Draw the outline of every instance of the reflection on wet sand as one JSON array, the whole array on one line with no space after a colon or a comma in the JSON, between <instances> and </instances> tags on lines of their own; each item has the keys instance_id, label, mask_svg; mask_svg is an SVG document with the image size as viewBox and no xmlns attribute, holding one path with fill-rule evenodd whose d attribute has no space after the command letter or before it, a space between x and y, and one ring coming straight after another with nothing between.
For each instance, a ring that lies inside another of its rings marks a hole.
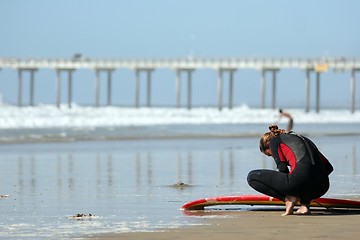
<instances>
[{"instance_id":1,"label":"reflection on wet sand","mask_svg":"<svg viewBox=\"0 0 360 240\"><path fill-rule=\"evenodd\" d=\"M208 164L217 164L216 172L213 175L217 187L225 184L232 186L238 182L237 176L240 168L244 167L243 163L239 162L239 156L232 147L230 149L215 151L214 158L207 160L207 156L203 156L191 151L173 151L164 159L158 159L158 154L156 151L140 152L134 152L127 155L125 157L119 154L107 153L99 153L90 155L85 157L77 154L62 154L47 156L44 162L42 155L23 155L17 157L16 171L12 171L17 174L17 182L16 186L17 190L20 194L26 194L25 191L30 191L30 194L35 195L39 193L38 186L38 181L43 177L48 177L47 183L49 187L56 186L56 191L58 199L74 196L74 191L80 190L84 188L84 184L90 184L91 188L95 190L98 197L105 194L113 194L113 186L125 183L130 186L134 185L139 193L146 186L150 192L152 187L157 186L171 186L174 184L182 184L193 185L197 174L202 174L207 168ZM357 182L357 165L356 146L352 145L348 152L352 156L349 159L349 170L353 182ZM274 162L264 155L259 154L257 159L245 159L244 162L249 161L261 163L259 167L267 169L276 169ZM173 180L159 184L157 180L161 171L165 171L169 173L173 172ZM3 165L11 160L3 157L1 161ZM106 186L107 192L104 193L104 186ZM203 166L197 166L200 161ZM53 162L51 158L55 158ZM127 175L123 180L123 176Z\"/></svg>"},{"instance_id":2,"label":"reflection on wet sand","mask_svg":"<svg viewBox=\"0 0 360 240\"><path fill-rule=\"evenodd\" d=\"M128 158L125 160L119 158L119 156L111 154L95 154L84 162L83 157L75 154L59 154L54 156L46 157L46 166L42 166L42 155L29 156L23 155L17 157L17 187L19 192L24 194L25 189L24 182L30 183L30 190L31 194L37 194L37 182L45 173L40 171L45 167L47 173L53 172L58 199L64 198L63 194L69 194L82 187L79 178L91 176L88 182L95 184L94 188L98 193L103 191L102 187L106 185L111 193L110 189L118 178L120 168L128 174L132 172L131 168L132 162L134 162L135 170L132 175L134 175L135 179L134 185L140 189L145 185L152 186L154 182L154 173L160 166L158 160L154 165L154 152L149 152L145 153L135 152L132 160ZM165 171L174 171L176 178L168 184L180 183L193 184L194 175L194 157L192 151L182 152L177 151L173 153L173 159L176 158L176 165L170 165L170 168ZM218 185L224 184L225 179L229 179L231 186L235 181L235 162L233 150L218 151ZM51 185L52 178L46 183ZM125 180L131 182L131 177ZM50 160L54 157L54 161Z\"/></svg>"},{"instance_id":3,"label":"reflection on wet sand","mask_svg":"<svg viewBox=\"0 0 360 240\"><path fill-rule=\"evenodd\" d=\"M113 162L112 155L109 154L107 158L107 175L108 179L107 184L109 187L109 189L110 191L113 184L113 175L112 168L113 170L113 165L112 160Z\"/></svg>"},{"instance_id":4,"label":"reflection on wet sand","mask_svg":"<svg viewBox=\"0 0 360 240\"><path fill-rule=\"evenodd\" d=\"M22 157L18 157L18 188L19 192L23 192L23 187L24 189L23 183L24 185L23 178L23 161Z\"/></svg>"},{"instance_id":5,"label":"reflection on wet sand","mask_svg":"<svg viewBox=\"0 0 360 240\"><path fill-rule=\"evenodd\" d=\"M177 152L177 156L176 173L176 183L183 183L185 182L189 184L192 184L192 176L193 172L192 167L193 166L192 161L192 156L191 152L185 153ZM183 172L183 165L185 165L187 169L187 172L185 169ZM187 163L188 164L183 164L183 161L186 161ZM183 160L183 155L186 155L185 159Z\"/></svg>"},{"instance_id":6,"label":"reflection on wet sand","mask_svg":"<svg viewBox=\"0 0 360 240\"><path fill-rule=\"evenodd\" d=\"M357 172L356 169L356 150L355 145L352 145L352 155L351 153L352 157L352 175L355 176Z\"/></svg>"}]
</instances>

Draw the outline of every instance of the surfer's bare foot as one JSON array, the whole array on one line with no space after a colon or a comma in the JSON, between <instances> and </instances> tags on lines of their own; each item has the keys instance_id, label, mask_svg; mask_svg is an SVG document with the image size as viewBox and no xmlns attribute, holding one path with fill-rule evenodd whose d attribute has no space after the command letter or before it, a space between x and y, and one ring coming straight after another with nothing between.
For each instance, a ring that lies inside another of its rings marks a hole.
<instances>
[{"instance_id":1,"label":"surfer's bare foot","mask_svg":"<svg viewBox=\"0 0 360 240\"><path fill-rule=\"evenodd\" d=\"M309 205L301 205L301 206L296 212L296 214L310 214L310 209Z\"/></svg>"},{"instance_id":2,"label":"surfer's bare foot","mask_svg":"<svg viewBox=\"0 0 360 240\"><path fill-rule=\"evenodd\" d=\"M284 214L280 215L283 216L292 215L293 213L293 209L295 205L299 200L299 198L292 196L286 196L285 199L286 210Z\"/></svg>"}]
</instances>

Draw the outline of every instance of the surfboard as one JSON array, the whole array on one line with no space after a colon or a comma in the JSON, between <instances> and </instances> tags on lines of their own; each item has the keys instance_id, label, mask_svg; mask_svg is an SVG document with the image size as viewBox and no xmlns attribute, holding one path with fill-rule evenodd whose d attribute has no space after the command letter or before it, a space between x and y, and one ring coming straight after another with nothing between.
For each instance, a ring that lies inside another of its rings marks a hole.
<instances>
[{"instance_id":1,"label":"surfboard","mask_svg":"<svg viewBox=\"0 0 360 240\"><path fill-rule=\"evenodd\" d=\"M223 196L207 198L197 200L187 203L181 207L181 210L204 210L205 207L216 205L267 205L276 206L280 205L285 206L284 202L278 199L269 196L263 195L237 195L233 196ZM324 198L319 198L311 201L310 207L339 208L355 208L360 209L360 201L346 200L342 199ZM297 206L301 205L298 202Z\"/></svg>"}]
</instances>

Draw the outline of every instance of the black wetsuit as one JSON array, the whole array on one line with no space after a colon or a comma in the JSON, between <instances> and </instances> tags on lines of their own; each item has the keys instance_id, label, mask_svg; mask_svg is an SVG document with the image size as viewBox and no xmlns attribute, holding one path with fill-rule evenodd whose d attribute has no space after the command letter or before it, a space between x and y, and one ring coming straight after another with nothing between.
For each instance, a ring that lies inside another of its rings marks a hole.
<instances>
[{"instance_id":1,"label":"black wetsuit","mask_svg":"<svg viewBox=\"0 0 360 240\"><path fill-rule=\"evenodd\" d=\"M329 161L320 153L314 143L307 138L291 133L283 134L271 139L269 146L279 171L269 170L254 170L249 173L247 179L250 186L261 193L277 198L284 201L286 195L299 197L301 204L309 204L312 199L318 198L325 194L329 187L329 180L328 175L332 172L333 168ZM291 170L289 173L288 166L290 166Z\"/></svg>"}]
</instances>

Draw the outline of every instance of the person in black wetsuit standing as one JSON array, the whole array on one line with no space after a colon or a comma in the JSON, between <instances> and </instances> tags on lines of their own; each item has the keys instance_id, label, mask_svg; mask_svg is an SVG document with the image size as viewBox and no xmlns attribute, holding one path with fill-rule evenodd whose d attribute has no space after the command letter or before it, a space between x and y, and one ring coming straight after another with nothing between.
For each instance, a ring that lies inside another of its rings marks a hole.
<instances>
[{"instance_id":1,"label":"person in black wetsuit standing","mask_svg":"<svg viewBox=\"0 0 360 240\"><path fill-rule=\"evenodd\" d=\"M249 185L256 190L262 193L284 201L286 206L286 211L282 216L293 214L293 209L296 203L300 201L301 206L296 213L301 214L306 214L310 213L310 209L309 205L311 200L318 198L325 194L329 188L329 180L328 175L334 170L329 161L323 156L312 141L305 137L292 133L285 133L285 130L279 129L277 125L269 126L270 131L262 135L260 139L260 149L265 155L273 157L279 171L269 170L264 169L251 171L248 175L247 180Z\"/></svg>"},{"instance_id":2,"label":"person in black wetsuit standing","mask_svg":"<svg viewBox=\"0 0 360 240\"><path fill-rule=\"evenodd\" d=\"M279 109L280 116L279 117L279 122L281 118L284 117L288 118L288 122L286 130L288 131L286 132L290 132L292 130L294 123L292 116L287 112L285 112L281 109Z\"/></svg>"}]
</instances>

